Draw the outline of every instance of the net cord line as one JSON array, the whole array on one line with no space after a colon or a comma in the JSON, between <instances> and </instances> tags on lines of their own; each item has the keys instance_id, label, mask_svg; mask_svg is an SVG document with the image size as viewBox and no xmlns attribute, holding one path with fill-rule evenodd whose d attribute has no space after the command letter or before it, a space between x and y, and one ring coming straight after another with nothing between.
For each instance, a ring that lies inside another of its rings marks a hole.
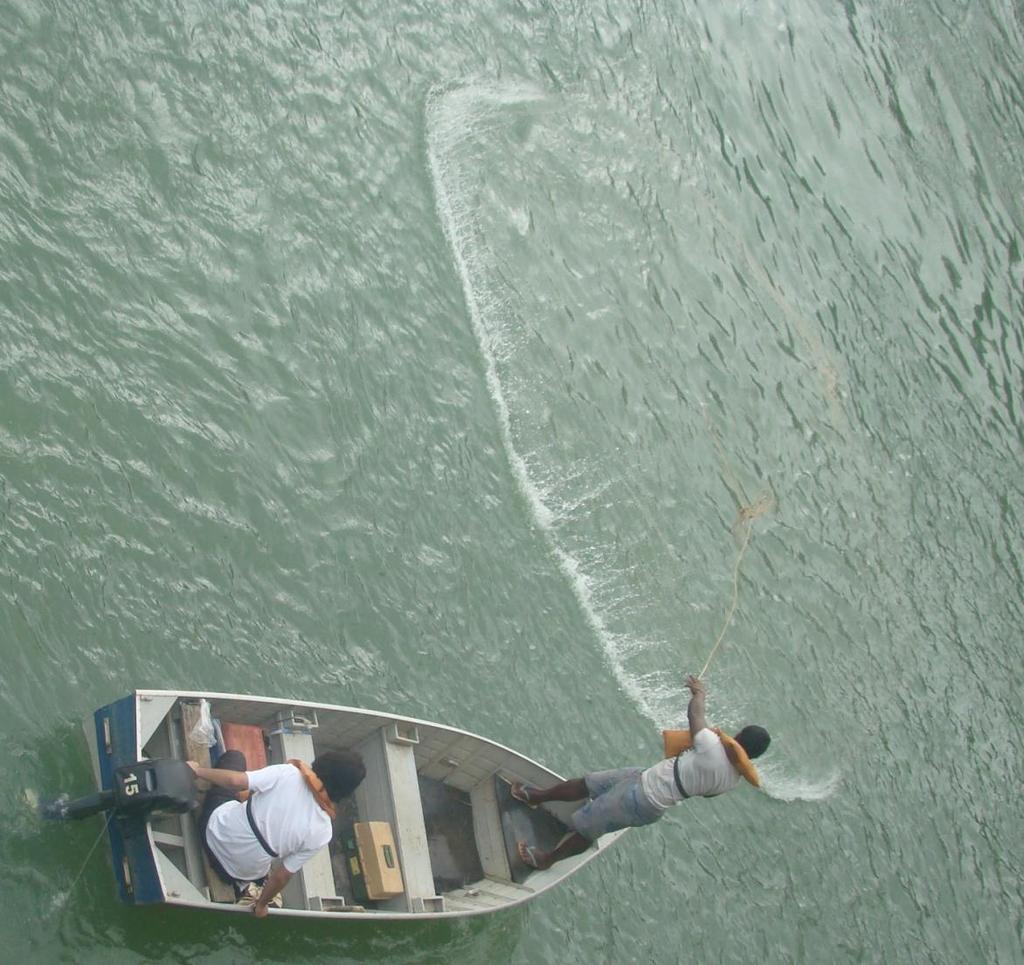
<instances>
[{"instance_id":1,"label":"net cord line","mask_svg":"<svg viewBox=\"0 0 1024 965\"><path fill-rule=\"evenodd\" d=\"M738 580L740 567L752 535L753 520L770 510L774 502L771 490L763 491L752 503L740 502L737 521L733 526L734 536L737 525L745 525L744 537L734 565L732 577L732 599L721 630L697 679L703 679L706 674L731 622L738 604ZM716 427L707 408L702 406L702 412L709 436L717 454L728 485L734 492L744 499L743 489L739 484L732 469Z\"/></svg>"},{"instance_id":2,"label":"net cord line","mask_svg":"<svg viewBox=\"0 0 1024 965\"><path fill-rule=\"evenodd\" d=\"M732 582L732 600L721 630L704 665L696 679L702 679L706 674L731 622L738 604L738 584L739 570L746 551L749 545L752 529L751 516L746 516L745 521L745 535L733 569Z\"/></svg>"},{"instance_id":3,"label":"net cord line","mask_svg":"<svg viewBox=\"0 0 1024 965\"><path fill-rule=\"evenodd\" d=\"M66 890L62 907L62 912L66 909L68 897L72 894L82 877L91 858L109 826L115 813L111 810L107 815L102 827L92 845L70 887Z\"/></svg>"}]
</instances>

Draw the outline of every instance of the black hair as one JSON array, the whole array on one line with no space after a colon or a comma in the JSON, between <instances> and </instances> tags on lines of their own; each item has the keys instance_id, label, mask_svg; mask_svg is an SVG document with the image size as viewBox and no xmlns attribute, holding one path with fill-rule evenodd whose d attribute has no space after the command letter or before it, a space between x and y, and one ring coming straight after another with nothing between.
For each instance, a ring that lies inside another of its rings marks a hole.
<instances>
[{"instance_id":1,"label":"black hair","mask_svg":"<svg viewBox=\"0 0 1024 965\"><path fill-rule=\"evenodd\" d=\"M735 739L744 749L750 759L754 759L762 755L767 749L772 739L766 729L758 725L747 725L736 735Z\"/></svg>"},{"instance_id":2,"label":"black hair","mask_svg":"<svg viewBox=\"0 0 1024 965\"><path fill-rule=\"evenodd\" d=\"M338 801L348 796L359 786L366 774L365 764L359 753L347 750L327 751L317 756L312 765L313 770L323 783L328 796L334 801Z\"/></svg>"}]
</instances>

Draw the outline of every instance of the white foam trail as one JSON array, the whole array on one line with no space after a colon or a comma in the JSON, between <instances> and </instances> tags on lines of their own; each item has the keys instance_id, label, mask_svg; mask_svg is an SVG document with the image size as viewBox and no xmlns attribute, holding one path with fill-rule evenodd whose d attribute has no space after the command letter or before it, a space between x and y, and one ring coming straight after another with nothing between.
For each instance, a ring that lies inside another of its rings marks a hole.
<instances>
[{"instance_id":1,"label":"white foam trail","mask_svg":"<svg viewBox=\"0 0 1024 965\"><path fill-rule=\"evenodd\" d=\"M427 104L427 133L428 155L438 215L451 249L474 330L485 362L487 385L498 415L502 440L519 489L530 508L536 524L544 532L552 554L565 575L587 621L601 643L618 683L648 718L658 721L649 698L640 683L626 671L621 660L622 642L610 631L594 604L592 582L579 561L556 541L553 531L557 516L547 504L526 463L514 444L510 414L496 364L502 348L499 333L484 321L488 309L500 309L500 301L484 292L474 281L480 259L474 237L475 222L471 211L456 197L464 184L453 150L479 129L479 125L498 114L501 108L545 99L545 93L533 85L513 83L479 83L430 92Z\"/></svg>"},{"instance_id":2,"label":"white foam trail","mask_svg":"<svg viewBox=\"0 0 1024 965\"><path fill-rule=\"evenodd\" d=\"M586 572L582 561L564 548L556 533L560 515L549 506L542 486L515 444L510 413L497 366L510 332L500 330L508 311L506 296L489 289L482 279L489 265L486 245L481 238L474 214L461 199L472 193L456 158L458 148L480 133L483 125L502 118L502 109L546 100L545 92L533 85L512 82L494 83L484 82L430 91L426 108L427 151L438 216L451 249L471 321L485 364L486 383L498 416L502 441L517 485L560 568L567 580L586 620L600 642L617 682L640 710L657 727L673 726L679 710L674 710L669 720L658 708L678 707L680 691L652 677L639 677L626 670L625 659L651 643L612 632L595 601L595 579ZM764 791L779 801L820 801L831 797L842 780L838 772L821 781L782 776L769 767L759 768L765 776Z\"/></svg>"},{"instance_id":3,"label":"white foam trail","mask_svg":"<svg viewBox=\"0 0 1024 965\"><path fill-rule=\"evenodd\" d=\"M836 793L842 782L842 777L839 771L834 771L826 777L817 780L799 777L794 777L780 773L780 765L766 763L758 767L762 780L762 790L772 798L784 802L802 801L809 802L821 802L829 799Z\"/></svg>"}]
</instances>

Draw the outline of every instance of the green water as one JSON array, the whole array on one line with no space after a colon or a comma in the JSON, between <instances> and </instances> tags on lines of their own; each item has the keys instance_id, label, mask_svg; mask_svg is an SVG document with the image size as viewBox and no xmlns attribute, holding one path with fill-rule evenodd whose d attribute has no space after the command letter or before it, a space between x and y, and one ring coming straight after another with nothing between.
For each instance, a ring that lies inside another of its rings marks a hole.
<instances>
[{"instance_id":1,"label":"green water","mask_svg":"<svg viewBox=\"0 0 1024 965\"><path fill-rule=\"evenodd\" d=\"M545 3L46 3L0 0L0 723L7 751L0 787L1 958L28 962L1013 962L1022 960L1021 523L1024 77L1021 6L1007 2ZM765 766L768 791L686 804L525 908L470 923L311 926L119 907L97 826L41 827L27 801L89 784L79 719L136 686L232 690L363 706L448 722L517 748L563 773L653 761L660 727L683 717L683 676L704 664L730 604L740 508L765 493L772 506L752 523L734 620L709 670L711 720L729 727L759 720L775 735Z\"/></svg>"}]
</instances>

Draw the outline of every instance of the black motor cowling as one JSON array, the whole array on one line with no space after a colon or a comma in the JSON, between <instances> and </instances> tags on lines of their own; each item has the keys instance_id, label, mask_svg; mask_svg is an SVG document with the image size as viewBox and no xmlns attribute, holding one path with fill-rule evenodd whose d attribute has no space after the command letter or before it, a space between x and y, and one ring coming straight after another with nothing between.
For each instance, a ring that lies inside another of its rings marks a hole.
<instances>
[{"instance_id":1,"label":"black motor cowling","mask_svg":"<svg viewBox=\"0 0 1024 965\"><path fill-rule=\"evenodd\" d=\"M193 771L186 762L175 759L156 759L140 761L114 770L114 810L120 816L141 816L153 813L178 814L187 812L195 808L198 802Z\"/></svg>"},{"instance_id":2,"label":"black motor cowling","mask_svg":"<svg viewBox=\"0 0 1024 965\"><path fill-rule=\"evenodd\" d=\"M113 789L99 792L71 801L65 798L43 805L41 810L45 817L61 820L83 818L100 812L113 810L115 816L124 819L144 819L152 814L178 814L188 812L197 806L198 800L193 771L186 762L176 759L155 759L141 761L114 769Z\"/></svg>"}]
</instances>

